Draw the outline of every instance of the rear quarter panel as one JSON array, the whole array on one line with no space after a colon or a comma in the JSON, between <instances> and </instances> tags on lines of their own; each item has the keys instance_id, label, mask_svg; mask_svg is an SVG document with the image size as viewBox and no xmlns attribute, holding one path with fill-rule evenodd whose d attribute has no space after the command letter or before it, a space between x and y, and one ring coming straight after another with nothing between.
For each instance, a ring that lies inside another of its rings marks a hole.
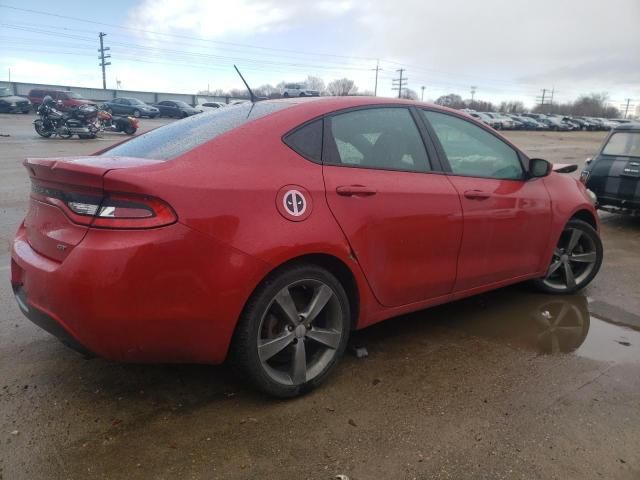
<instances>
[{"instance_id":1,"label":"rear quarter panel","mask_svg":"<svg viewBox=\"0 0 640 480\"><path fill-rule=\"evenodd\" d=\"M269 269L257 276L244 280L253 290L269 271L292 259L308 254L327 254L338 258L353 272L360 291L361 304L375 303L357 262L351 257L348 243L327 206L322 167L301 157L282 142L281 136L305 120L288 115L284 118L266 116L225 134L189 152L182 157L152 167L115 170L105 176L105 190L150 194L167 201L175 210L181 223L239 251L256 258L268 265ZM309 194L311 213L304 221L290 221L277 210L278 193L284 186L301 187ZM247 298L239 299L236 311L239 314Z\"/></svg>"}]
</instances>

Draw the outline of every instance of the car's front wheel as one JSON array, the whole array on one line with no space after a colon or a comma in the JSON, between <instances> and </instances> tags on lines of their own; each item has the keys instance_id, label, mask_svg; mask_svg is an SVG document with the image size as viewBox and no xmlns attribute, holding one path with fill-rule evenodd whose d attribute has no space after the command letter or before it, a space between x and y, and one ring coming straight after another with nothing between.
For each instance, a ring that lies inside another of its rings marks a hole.
<instances>
[{"instance_id":1,"label":"car's front wheel","mask_svg":"<svg viewBox=\"0 0 640 480\"><path fill-rule=\"evenodd\" d=\"M573 293L583 288L591 282L599 270L603 259L603 248L599 235L592 226L583 221L574 219L567 223L554 250L550 264L545 277L535 281L537 287L546 292L562 294Z\"/></svg>"},{"instance_id":2,"label":"car's front wheel","mask_svg":"<svg viewBox=\"0 0 640 480\"><path fill-rule=\"evenodd\" d=\"M342 285L331 273L315 265L298 265L284 270L267 279L252 296L244 310L235 333L232 353L236 366L242 370L256 387L276 397L289 398L304 394L322 383L342 356L346 347L350 330L350 310L348 298Z\"/></svg>"},{"instance_id":3,"label":"car's front wheel","mask_svg":"<svg viewBox=\"0 0 640 480\"><path fill-rule=\"evenodd\" d=\"M133 111L133 115L135 118L139 118L141 117L141 113L140 110L136 109Z\"/></svg>"}]
</instances>

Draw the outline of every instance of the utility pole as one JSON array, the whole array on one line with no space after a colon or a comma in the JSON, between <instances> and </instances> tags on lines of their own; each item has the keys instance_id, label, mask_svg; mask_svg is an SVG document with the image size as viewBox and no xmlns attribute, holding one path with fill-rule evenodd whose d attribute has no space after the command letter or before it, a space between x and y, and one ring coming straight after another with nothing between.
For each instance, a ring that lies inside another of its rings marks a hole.
<instances>
[{"instance_id":1,"label":"utility pole","mask_svg":"<svg viewBox=\"0 0 640 480\"><path fill-rule=\"evenodd\" d=\"M424 96L425 86L421 86L421 101L424 101Z\"/></svg>"},{"instance_id":2,"label":"utility pole","mask_svg":"<svg viewBox=\"0 0 640 480\"><path fill-rule=\"evenodd\" d=\"M629 110L635 106L636 105L631 104L632 99L630 98L626 98L628 99L625 99L626 104L623 104L624 112L624 117L626 120Z\"/></svg>"},{"instance_id":3,"label":"utility pole","mask_svg":"<svg viewBox=\"0 0 640 480\"><path fill-rule=\"evenodd\" d=\"M471 102L475 102L474 101L475 94L477 90L477 86L471 86L471 91L470 89L471 97Z\"/></svg>"},{"instance_id":4,"label":"utility pole","mask_svg":"<svg viewBox=\"0 0 640 480\"><path fill-rule=\"evenodd\" d=\"M104 61L112 56L109 54L105 55L105 51L110 50L110 47L104 47L103 41L103 37L108 34L101 32L99 34L100 48L98 51L100 54L99 58L102 71L103 89L106 89L106 76L105 67L112 64L109 62Z\"/></svg>"},{"instance_id":5,"label":"utility pole","mask_svg":"<svg viewBox=\"0 0 640 480\"><path fill-rule=\"evenodd\" d=\"M382 70L383 69L379 67L379 60L377 60L376 65L375 71L375 81L374 92L374 96L377 96L378 76L380 70Z\"/></svg>"},{"instance_id":6,"label":"utility pole","mask_svg":"<svg viewBox=\"0 0 640 480\"><path fill-rule=\"evenodd\" d=\"M404 87L406 87L407 81L408 83L408 78L403 78L403 74L406 70L402 68L395 71L399 72L399 78L397 79L393 79L392 81L393 85L392 90L398 90L398 98L402 98L402 91Z\"/></svg>"}]
</instances>

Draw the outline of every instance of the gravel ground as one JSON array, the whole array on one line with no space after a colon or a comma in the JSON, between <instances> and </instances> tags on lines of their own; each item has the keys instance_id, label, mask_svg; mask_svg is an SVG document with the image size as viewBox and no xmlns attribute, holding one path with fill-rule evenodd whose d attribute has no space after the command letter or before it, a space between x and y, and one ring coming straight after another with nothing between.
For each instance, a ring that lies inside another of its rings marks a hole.
<instances>
[{"instance_id":1,"label":"gravel ground","mask_svg":"<svg viewBox=\"0 0 640 480\"><path fill-rule=\"evenodd\" d=\"M15 305L8 280L0 283L0 480L29 479L331 479L342 473L352 479L535 479L640 478L640 259L640 219L602 215L602 232L606 257L601 273L584 293L568 297L551 297L517 286L395 319L358 333L358 341L368 347L369 357L361 360L348 355L325 386L301 399L285 402L271 400L248 389L223 366L140 366L84 359L26 320ZM106 134L101 140L41 140L31 128L32 115L0 115L0 140L0 272L7 277L11 239L25 212L29 183L20 161L25 157L87 154L123 137ZM562 133L511 132L506 135L531 155L562 163L580 163L595 153L605 134L596 132ZM541 318L564 307L570 312L571 335L550 334ZM142 120L143 129L153 128L166 120Z\"/></svg>"}]
</instances>

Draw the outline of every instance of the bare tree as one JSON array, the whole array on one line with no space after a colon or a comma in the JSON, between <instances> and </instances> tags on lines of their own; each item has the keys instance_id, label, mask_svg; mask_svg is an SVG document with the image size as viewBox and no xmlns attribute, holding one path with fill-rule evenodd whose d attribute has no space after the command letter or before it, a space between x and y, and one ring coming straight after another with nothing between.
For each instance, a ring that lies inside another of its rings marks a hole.
<instances>
[{"instance_id":1,"label":"bare tree","mask_svg":"<svg viewBox=\"0 0 640 480\"><path fill-rule=\"evenodd\" d=\"M499 112L512 113L525 113L525 108L524 103L520 101L510 101L506 102L504 101L500 103Z\"/></svg>"},{"instance_id":2,"label":"bare tree","mask_svg":"<svg viewBox=\"0 0 640 480\"><path fill-rule=\"evenodd\" d=\"M269 84L265 84L255 89L254 93L259 96L265 96L263 97L273 98L275 93L279 93L279 90L275 87Z\"/></svg>"},{"instance_id":3,"label":"bare tree","mask_svg":"<svg viewBox=\"0 0 640 480\"><path fill-rule=\"evenodd\" d=\"M495 107L491 102L479 100L466 100L465 103L467 108L477 111L486 112L492 112L496 110Z\"/></svg>"},{"instance_id":4,"label":"bare tree","mask_svg":"<svg viewBox=\"0 0 640 480\"><path fill-rule=\"evenodd\" d=\"M357 87L354 82L355 81L345 78L341 78L343 79L338 79L331 82L327 85L327 90L330 95L337 96L342 96L353 95L357 93Z\"/></svg>"},{"instance_id":5,"label":"bare tree","mask_svg":"<svg viewBox=\"0 0 640 480\"><path fill-rule=\"evenodd\" d=\"M308 89L313 90L317 90L321 95L325 90L325 83L320 77L309 75L304 83Z\"/></svg>"},{"instance_id":6,"label":"bare tree","mask_svg":"<svg viewBox=\"0 0 640 480\"><path fill-rule=\"evenodd\" d=\"M534 111L542 113L555 114L612 118L616 118L620 116L620 111L615 107L608 104L608 95L605 93L594 93L587 95L581 95L578 99L573 102L559 103L539 105L535 107Z\"/></svg>"},{"instance_id":7,"label":"bare tree","mask_svg":"<svg viewBox=\"0 0 640 480\"><path fill-rule=\"evenodd\" d=\"M417 100L419 99L418 95L414 90L407 88L403 88L402 97L403 98L411 100Z\"/></svg>"},{"instance_id":8,"label":"bare tree","mask_svg":"<svg viewBox=\"0 0 640 480\"><path fill-rule=\"evenodd\" d=\"M461 96L456 94L450 94L439 97L436 101L436 104L452 108L458 109L465 108L466 105L463 101Z\"/></svg>"}]
</instances>

